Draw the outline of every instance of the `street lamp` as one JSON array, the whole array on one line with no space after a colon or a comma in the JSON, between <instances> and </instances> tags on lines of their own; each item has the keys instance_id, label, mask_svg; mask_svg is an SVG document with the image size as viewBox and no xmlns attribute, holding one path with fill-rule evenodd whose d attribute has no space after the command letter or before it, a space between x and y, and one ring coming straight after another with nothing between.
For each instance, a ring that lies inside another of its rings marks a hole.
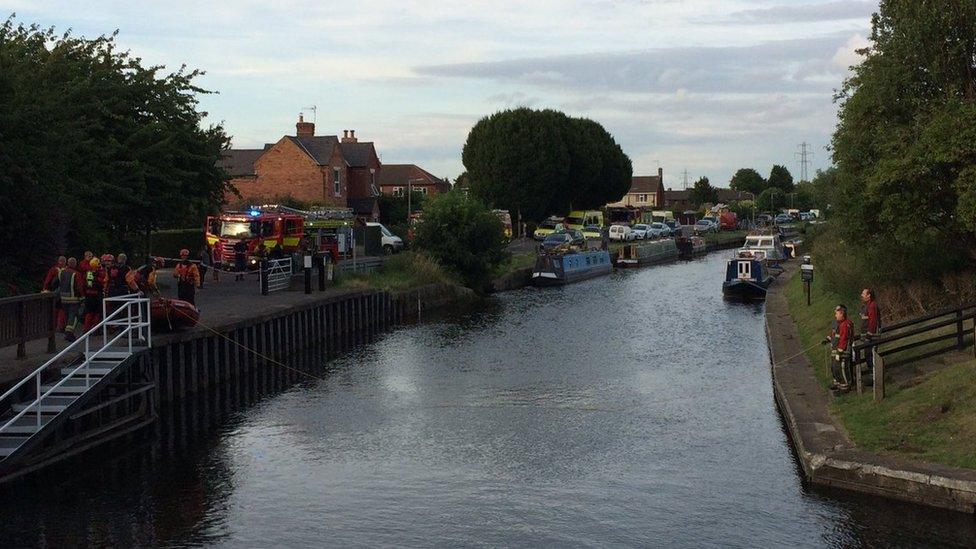
<instances>
[{"instance_id":1,"label":"street lamp","mask_svg":"<svg viewBox=\"0 0 976 549\"><path fill-rule=\"evenodd\" d=\"M422 179L408 179L407 191L408 205L407 218L407 222L408 228L411 222L412 206L412 181L425 181Z\"/></svg>"}]
</instances>

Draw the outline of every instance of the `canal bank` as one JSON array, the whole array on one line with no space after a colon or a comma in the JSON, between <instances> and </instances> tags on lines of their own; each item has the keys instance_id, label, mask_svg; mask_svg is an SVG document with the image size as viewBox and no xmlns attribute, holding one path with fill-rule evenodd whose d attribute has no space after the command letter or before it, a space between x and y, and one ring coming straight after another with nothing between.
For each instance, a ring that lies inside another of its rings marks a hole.
<instances>
[{"instance_id":1,"label":"canal bank","mask_svg":"<svg viewBox=\"0 0 976 549\"><path fill-rule=\"evenodd\" d=\"M787 281L796 274L797 267L794 262L772 285L767 297L765 320L771 365L774 396L806 480L814 484L872 494L905 501L968 513L976 513L976 471L888 456L882 456L861 450L851 441L840 423L829 411L831 397L818 382L802 347L790 314L784 291Z\"/></svg>"}]
</instances>

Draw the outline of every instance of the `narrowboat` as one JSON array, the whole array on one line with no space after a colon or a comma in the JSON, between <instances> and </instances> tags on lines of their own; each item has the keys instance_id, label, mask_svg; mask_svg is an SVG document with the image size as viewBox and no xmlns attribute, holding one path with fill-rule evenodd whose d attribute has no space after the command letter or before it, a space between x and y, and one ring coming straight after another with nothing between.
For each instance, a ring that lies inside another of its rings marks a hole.
<instances>
[{"instance_id":1,"label":"narrowboat","mask_svg":"<svg viewBox=\"0 0 976 549\"><path fill-rule=\"evenodd\" d=\"M723 286L723 294L728 297L734 297L746 299L765 299L768 288L774 279L768 268L767 263L750 252L743 252L728 261L726 276Z\"/></svg>"},{"instance_id":2,"label":"narrowboat","mask_svg":"<svg viewBox=\"0 0 976 549\"><path fill-rule=\"evenodd\" d=\"M612 271L612 267L609 252L604 250L595 250L591 251L573 251L562 253L556 252L538 254L532 274L532 283L537 286L547 286L564 285L599 276L607 275Z\"/></svg>"},{"instance_id":3,"label":"narrowboat","mask_svg":"<svg viewBox=\"0 0 976 549\"><path fill-rule=\"evenodd\" d=\"M748 253L757 259L778 262L788 259L779 234L775 232L763 231L757 231L747 236L743 247L738 250L739 254Z\"/></svg>"},{"instance_id":4,"label":"narrowboat","mask_svg":"<svg viewBox=\"0 0 976 549\"><path fill-rule=\"evenodd\" d=\"M638 267L668 261L678 257L678 249L673 238L661 240L626 244L617 250L613 264L619 268Z\"/></svg>"},{"instance_id":5,"label":"narrowboat","mask_svg":"<svg viewBox=\"0 0 976 549\"><path fill-rule=\"evenodd\" d=\"M695 256L705 253L707 249L706 243L703 238L696 236L684 237L686 236L677 237L676 244L680 259L690 259Z\"/></svg>"}]
</instances>

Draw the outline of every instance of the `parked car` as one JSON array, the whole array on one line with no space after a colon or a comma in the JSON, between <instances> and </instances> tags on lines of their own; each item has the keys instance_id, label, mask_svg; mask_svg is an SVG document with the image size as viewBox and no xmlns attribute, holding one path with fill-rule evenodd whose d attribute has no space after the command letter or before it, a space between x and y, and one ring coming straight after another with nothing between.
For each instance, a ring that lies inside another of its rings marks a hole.
<instances>
[{"instance_id":1,"label":"parked car","mask_svg":"<svg viewBox=\"0 0 976 549\"><path fill-rule=\"evenodd\" d=\"M781 213L776 216L774 220L777 225L784 224L788 224L794 221L790 215L785 213Z\"/></svg>"},{"instance_id":2,"label":"parked car","mask_svg":"<svg viewBox=\"0 0 976 549\"><path fill-rule=\"evenodd\" d=\"M612 225L609 230L609 236L610 240L627 241L635 240L635 236L633 230L628 225Z\"/></svg>"},{"instance_id":3,"label":"parked car","mask_svg":"<svg viewBox=\"0 0 976 549\"><path fill-rule=\"evenodd\" d=\"M650 225L642 224L635 224L632 228L632 232L635 240L640 240L652 238L656 235L652 235L652 230Z\"/></svg>"},{"instance_id":4,"label":"parked car","mask_svg":"<svg viewBox=\"0 0 976 549\"><path fill-rule=\"evenodd\" d=\"M552 220L546 220L541 223L533 233L534 239L542 241L551 234L563 230L563 224Z\"/></svg>"},{"instance_id":5,"label":"parked car","mask_svg":"<svg viewBox=\"0 0 976 549\"><path fill-rule=\"evenodd\" d=\"M380 227L381 237L381 243L384 253L388 255L401 251L404 246L402 239L398 236L395 235L382 224L377 222L367 222L366 225L371 227L376 226Z\"/></svg>"},{"instance_id":6,"label":"parked car","mask_svg":"<svg viewBox=\"0 0 976 549\"><path fill-rule=\"evenodd\" d=\"M552 233L545 237L540 246L542 250L547 250L566 245L572 244L573 240L571 235L564 231Z\"/></svg>"},{"instance_id":7,"label":"parked car","mask_svg":"<svg viewBox=\"0 0 976 549\"><path fill-rule=\"evenodd\" d=\"M680 235L682 231L682 227L681 223L676 220L669 220L664 222L670 228L670 234L676 236Z\"/></svg>"},{"instance_id":8,"label":"parked car","mask_svg":"<svg viewBox=\"0 0 976 549\"><path fill-rule=\"evenodd\" d=\"M571 238L571 244L579 247L583 249L587 248L586 242L586 238L581 230L573 229L566 229L564 232L568 234Z\"/></svg>"},{"instance_id":9,"label":"parked car","mask_svg":"<svg viewBox=\"0 0 976 549\"><path fill-rule=\"evenodd\" d=\"M655 222L651 224L651 233L654 238L666 238L671 236L671 231L670 227L666 224L662 222Z\"/></svg>"},{"instance_id":10,"label":"parked car","mask_svg":"<svg viewBox=\"0 0 976 549\"><path fill-rule=\"evenodd\" d=\"M756 217L755 221L759 225L767 225L772 223L773 219L771 215L767 214L761 214Z\"/></svg>"},{"instance_id":11,"label":"parked car","mask_svg":"<svg viewBox=\"0 0 976 549\"><path fill-rule=\"evenodd\" d=\"M592 238L597 239L602 238L602 227L595 225L590 225L585 227L582 231L584 237L588 239Z\"/></svg>"},{"instance_id":12,"label":"parked car","mask_svg":"<svg viewBox=\"0 0 976 549\"><path fill-rule=\"evenodd\" d=\"M718 232L719 228L717 224L713 221L707 218L699 219L694 226L694 233L696 234L711 233Z\"/></svg>"},{"instance_id":13,"label":"parked car","mask_svg":"<svg viewBox=\"0 0 976 549\"><path fill-rule=\"evenodd\" d=\"M816 218L815 217L812 213L808 212L801 212L800 215L800 220L806 222L812 221Z\"/></svg>"}]
</instances>

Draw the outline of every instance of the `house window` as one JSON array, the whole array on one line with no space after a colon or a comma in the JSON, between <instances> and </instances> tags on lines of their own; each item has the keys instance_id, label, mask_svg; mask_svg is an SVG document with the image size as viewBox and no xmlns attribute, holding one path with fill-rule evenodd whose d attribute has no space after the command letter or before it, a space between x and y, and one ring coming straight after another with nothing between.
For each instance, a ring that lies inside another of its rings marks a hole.
<instances>
[{"instance_id":1,"label":"house window","mask_svg":"<svg viewBox=\"0 0 976 549\"><path fill-rule=\"evenodd\" d=\"M340 176L341 172L339 168L334 168L333 179L333 190L335 196L341 196L341 181Z\"/></svg>"},{"instance_id":2,"label":"house window","mask_svg":"<svg viewBox=\"0 0 976 549\"><path fill-rule=\"evenodd\" d=\"M392 188L392 196L400 197L404 196L404 187L397 186Z\"/></svg>"},{"instance_id":3,"label":"house window","mask_svg":"<svg viewBox=\"0 0 976 549\"><path fill-rule=\"evenodd\" d=\"M426 196L428 194L428 190L426 186L422 186L418 189L414 189L418 191L422 194Z\"/></svg>"},{"instance_id":4,"label":"house window","mask_svg":"<svg viewBox=\"0 0 976 549\"><path fill-rule=\"evenodd\" d=\"M638 202L647 202L647 194L639 194L638 197Z\"/></svg>"}]
</instances>

